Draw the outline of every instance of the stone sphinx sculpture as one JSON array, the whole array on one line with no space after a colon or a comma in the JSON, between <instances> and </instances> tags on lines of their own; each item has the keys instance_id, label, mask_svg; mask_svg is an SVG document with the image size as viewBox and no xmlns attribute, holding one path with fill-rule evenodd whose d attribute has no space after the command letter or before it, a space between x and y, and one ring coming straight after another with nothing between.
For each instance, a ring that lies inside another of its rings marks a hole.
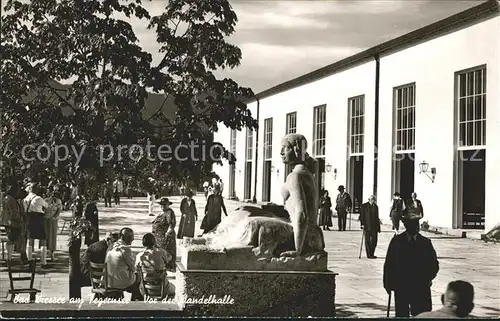
<instances>
[{"instance_id":1,"label":"stone sphinx sculpture","mask_svg":"<svg viewBox=\"0 0 500 321\"><path fill-rule=\"evenodd\" d=\"M310 166L314 163L305 152L307 144L303 135L288 135L283 138L281 154L284 162L293 166L293 171L288 175L282 191L285 200L286 210L279 205L242 206L231 213L216 227L202 238L186 239L180 247L181 259L177 264L176 285L176 298L187 315L282 317L335 316L335 280L336 274L328 269L328 258L324 248L323 232L316 223L318 201L315 181ZM234 305L192 304L183 303L189 298L215 295L221 296L230 295L234 300Z\"/></svg>"},{"instance_id":2,"label":"stone sphinx sculpture","mask_svg":"<svg viewBox=\"0 0 500 321\"><path fill-rule=\"evenodd\" d=\"M308 258L323 256L325 246L322 232L316 222L317 214L317 193L315 180L311 172L311 166L315 162L306 154L307 142L303 135L291 134L283 137L281 155L284 163L294 166L292 171L288 176L282 192L290 219L285 218L282 212L278 214L252 206L244 206L235 210L212 231L204 237L208 246L214 249L223 250L249 246L253 246L253 253L260 258L308 256Z\"/></svg>"}]
</instances>

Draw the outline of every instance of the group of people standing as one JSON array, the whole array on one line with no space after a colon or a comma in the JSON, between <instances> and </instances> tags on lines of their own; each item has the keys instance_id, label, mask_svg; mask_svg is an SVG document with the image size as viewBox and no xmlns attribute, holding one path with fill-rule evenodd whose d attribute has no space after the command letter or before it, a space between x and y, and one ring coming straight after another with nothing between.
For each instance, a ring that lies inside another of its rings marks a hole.
<instances>
[{"instance_id":1,"label":"group of people standing","mask_svg":"<svg viewBox=\"0 0 500 321\"><path fill-rule=\"evenodd\" d=\"M421 201L417 199L417 193L413 192L410 199L406 201L402 199L399 192L395 192L393 195L393 200L390 211L390 216L392 223L392 228L396 234L399 234L400 222L402 217L406 214L411 214L420 216L422 218L424 215L423 207Z\"/></svg>"},{"instance_id":2,"label":"group of people standing","mask_svg":"<svg viewBox=\"0 0 500 321\"><path fill-rule=\"evenodd\" d=\"M218 178L214 178L209 182L210 181L205 181L203 185L204 193L206 200L210 195L215 193L215 189L217 189L219 193L222 193L224 186L222 179Z\"/></svg>"},{"instance_id":3,"label":"group of people standing","mask_svg":"<svg viewBox=\"0 0 500 321\"><path fill-rule=\"evenodd\" d=\"M345 187L341 184L338 188L339 194L337 195L335 209L337 214L338 222L338 231L346 231L347 214L351 212L352 208L352 200L349 194L345 191ZM325 230L330 230L329 228L333 226L332 219L333 214L331 209L332 205L331 199L327 190L324 190L320 199L319 214L319 225Z\"/></svg>"},{"instance_id":4,"label":"group of people standing","mask_svg":"<svg viewBox=\"0 0 500 321\"><path fill-rule=\"evenodd\" d=\"M119 205L121 200L121 197L125 189L124 188L124 184L123 182L119 177L112 182L108 179L106 181L103 188L103 192L102 192L105 204L105 207L111 207L112 205L112 197L114 200L115 205ZM127 190L130 192L129 188Z\"/></svg>"},{"instance_id":5,"label":"group of people standing","mask_svg":"<svg viewBox=\"0 0 500 321\"><path fill-rule=\"evenodd\" d=\"M443 308L432 313L431 289L432 283L439 270L439 264L436 252L430 239L420 234L419 221L423 216L423 209L421 201L417 199L417 193L412 193L410 200L406 202L402 200L399 193L394 193L393 202L390 213L395 233L389 244L385 260L383 274L383 286L389 295L394 294L396 317L402 317L417 316L422 318L465 317L473 310L473 288L470 283L463 281L457 281L451 282L442 298ZM381 230L381 223L376 198L372 195L366 203L362 204L359 218L363 235L366 254L369 259L375 259L375 249L377 245L378 235ZM399 222L404 223L405 229L404 233L399 233ZM459 301L458 297L462 297Z\"/></svg>"},{"instance_id":6,"label":"group of people standing","mask_svg":"<svg viewBox=\"0 0 500 321\"><path fill-rule=\"evenodd\" d=\"M24 193L21 189L21 185L16 179L11 179L7 182L6 191L6 197L4 197L0 224L6 227L8 241L7 248L8 259L11 260L14 250L20 253L22 263L32 259L33 254L35 247L35 240L38 240L39 245L41 252L41 260L42 268L47 267L47 253L50 259L55 260L54 253L57 247L57 237L58 219L63 207L59 190L56 186L52 186L50 190L45 193L49 196L44 199L44 193L38 184L30 182L25 186Z\"/></svg>"},{"instance_id":7,"label":"group of people standing","mask_svg":"<svg viewBox=\"0 0 500 321\"><path fill-rule=\"evenodd\" d=\"M474 294L473 287L470 283L463 281L456 281L450 282L445 293L442 297L443 307L437 311L432 312L431 289L432 283L439 270L439 264L436 252L430 239L420 234L419 221L423 216L423 207L416 193L412 193L410 200L405 204L398 193L394 193L393 203L391 207L390 216L393 222L393 228L396 232L390 242L386 255L383 272L383 286L389 295L394 294L396 317L403 317L416 316L420 318L434 318L465 317L472 311ZM377 245L378 235L381 231L381 223L376 199L373 194L366 203L362 204L359 218L363 235L366 254L369 259L375 259L375 249ZM405 227L405 232L399 233L399 224L400 220Z\"/></svg>"}]
</instances>

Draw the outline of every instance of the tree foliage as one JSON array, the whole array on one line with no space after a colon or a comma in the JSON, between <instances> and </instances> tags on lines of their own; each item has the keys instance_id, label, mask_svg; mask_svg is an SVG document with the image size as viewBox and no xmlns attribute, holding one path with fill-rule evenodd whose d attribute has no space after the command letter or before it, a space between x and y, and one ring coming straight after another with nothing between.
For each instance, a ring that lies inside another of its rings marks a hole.
<instances>
[{"instance_id":1,"label":"tree foliage","mask_svg":"<svg viewBox=\"0 0 500 321\"><path fill-rule=\"evenodd\" d=\"M238 67L241 57L241 50L226 40L234 31L237 17L227 0L169 0L160 15L153 16L141 0L33 0L28 3L12 0L7 0L2 19L1 67L2 135L2 173L21 175L47 173L61 177L75 177L78 173L100 178L111 171L141 175L157 174L172 179L184 179L204 172L211 161L174 160L166 161L114 157L102 165L100 146L112 146L115 153L118 145L146 144L175 146L192 142L210 141L210 133L216 131L219 122L231 128L256 127L256 122L242 100L252 95L251 89L239 86L233 79L218 79L213 73L219 69ZM54 160L26 160L21 154L23 146L28 144L54 146L64 145L77 150L85 147L85 152L77 167L76 153L70 152L67 159L54 164ZM155 37L160 53L148 52L141 46L133 27L141 24ZM175 116L166 118L164 104L154 106L155 110L147 114L146 100L151 93L162 94L165 100L175 103ZM72 82L67 91L61 90L60 82ZM153 54L160 55L159 62L153 62ZM222 150L222 155L228 156L227 150Z\"/></svg>"}]
</instances>

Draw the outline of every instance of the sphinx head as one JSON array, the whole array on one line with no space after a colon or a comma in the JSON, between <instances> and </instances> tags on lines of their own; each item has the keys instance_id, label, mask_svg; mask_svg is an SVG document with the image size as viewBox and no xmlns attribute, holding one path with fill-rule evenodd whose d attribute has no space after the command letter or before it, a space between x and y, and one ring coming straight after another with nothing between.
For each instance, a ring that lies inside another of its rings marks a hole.
<instances>
[{"instance_id":1,"label":"sphinx head","mask_svg":"<svg viewBox=\"0 0 500 321\"><path fill-rule=\"evenodd\" d=\"M283 163L292 165L299 164L304 162L306 158L307 140L303 135L299 134L289 134L284 136L281 142L281 155Z\"/></svg>"}]
</instances>

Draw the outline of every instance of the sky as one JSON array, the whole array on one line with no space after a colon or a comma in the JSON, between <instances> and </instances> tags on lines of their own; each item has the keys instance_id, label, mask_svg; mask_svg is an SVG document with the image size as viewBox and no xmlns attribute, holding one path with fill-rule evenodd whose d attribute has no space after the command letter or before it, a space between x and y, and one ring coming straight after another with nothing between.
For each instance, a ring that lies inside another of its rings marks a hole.
<instances>
[{"instance_id":1,"label":"sky","mask_svg":"<svg viewBox=\"0 0 500 321\"><path fill-rule=\"evenodd\" d=\"M257 93L291 79L320 68L384 42L430 24L479 4L485 1L427 0L364 0L360 1L346 0L310 0L306 1L292 0L229 0L238 17L235 33L228 40L239 46L243 55L241 65L235 69L222 72L220 76L231 77L243 86L251 88ZM153 0L150 8L152 14L161 12L163 5L161 0ZM142 35L138 32L138 37L148 39Z\"/></svg>"},{"instance_id":2,"label":"sky","mask_svg":"<svg viewBox=\"0 0 500 321\"><path fill-rule=\"evenodd\" d=\"M352 0L264 0L229 0L238 17L235 33L229 38L230 42L240 47L243 55L241 65L232 70L226 70L216 73L221 77L230 77L243 86L251 88L257 93L291 79L320 68L389 40L430 24L484 2L484 0ZM131 23L144 49L152 53L154 61L159 61L161 57L157 50L154 31L146 29L144 22L134 19ZM161 15L168 0L152 0L151 2L143 1L143 5L149 10L152 16ZM6 0L1 0L2 6Z\"/></svg>"}]
</instances>

